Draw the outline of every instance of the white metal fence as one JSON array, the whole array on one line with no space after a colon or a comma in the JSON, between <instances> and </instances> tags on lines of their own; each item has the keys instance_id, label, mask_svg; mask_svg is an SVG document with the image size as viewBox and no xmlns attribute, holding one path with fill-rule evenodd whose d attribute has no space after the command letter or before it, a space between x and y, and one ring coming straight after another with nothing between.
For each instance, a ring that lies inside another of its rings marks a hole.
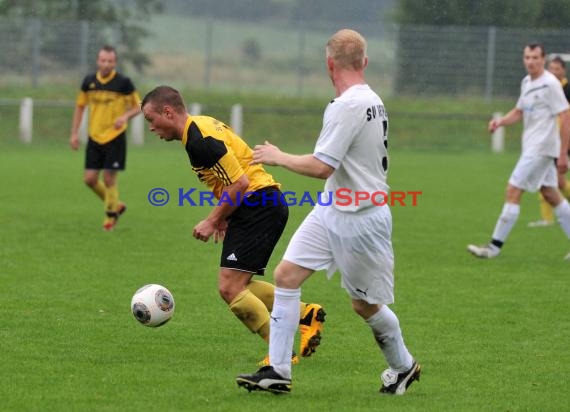
<instances>
[{"instance_id":1,"label":"white metal fence","mask_svg":"<svg viewBox=\"0 0 570 412\"><path fill-rule=\"evenodd\" d=\"M20 141L27 144L32 143L34 132L34 106L47 107L67 107L71 110L74 106L74 102L70 101L40 100L35 100L30 97L20 99L0 99L0 106L15 106L19 105L18 132ZM143 115L139 115L132 118L129 123L129 137L132 143L139 145L144 144L145 131L145 125ZM243 131L243 108L241 104L235 104L230 107L229 113L230 125L239 136ZM79 132L80 141L86 142L88 138L88 133L87 128L89 113L85 110L82 120ZM193 115L200 115L202 111L202 106L198 103L192 103L188 105L188 111Z\"/></svg>"},{"instance_id":2,"label":"white metal fence","mask_svg":"<svg viewBox=\"0 0 570 412\"><path fill-rule=\"evenodd\" d=\"M74 103L70 101L32 100L34 99L27 97L21 100L15 99L0 99L0 106L14 106L19 105L19 111L18 132L20 141L27 144L32 143L34 131L34 106L57 108L72 108ZM129 123L129 130L128 135L131 142L136 145L143 145L145 138L145 124L143 116L139 115L131 119ZM244 108L240 103L231 106L229 110L229 124L239 136L243 136ZM490 146L491 151L495 153L502 153L505 149L505 131L504 127L500 127L491 135ZM88 120L88 111L85 111L82 120L79 133L80 141L86 143L88 136L87 126ZM194 102L188 105L187 109L190 114L199 116L202 112L202 104ZM502 113L496 112L492 116L498 118L502 117ZM264 111L260 108L249 108L254 111ZM482 121L487 119L478 118L473 120ZM420 112L419 117L423 116Z\"/></svg>"},{"instance_id":3,"label":"white metal fence","mask_svg":"<svg viewBox=\"0 0 570 412\"><path fill-rule=\"evenodd\" d=\"M134 81L141 93L159 84L169 84L178 88L272 93L296 96L309 95L330 96L331 89L324 62L324 46L328 37L342 26L326 22L260 22L255 25L210 19L201 20L188 17L154 15L146 26L153 34L142 41L143 50L150 59L150 65L140 74L121 59L128 48L122 41L119 31L93 22L79 22L0 19L0 86L18 84L41 86L67 84L76 92L84 75L95 68L96 52L103 42L115 45L119 51L119 65ZM383 96L403 95L426 95L477 96L491 100L497 97L518 95L520 81L525 72L522 63L522 48L530 41L544 42L547 52L570 53L570 30L540 31L486 27L450 27L375 25L355 24L345 24L362 32L368 40L369 65L366 79ZM71 94L59 101L43 101L32 93L33 101L7 98L0 94L0 117L14 123L12 135L18 133L25 142L33 138L33 110L51 110L60 112L69 110L66 120L66 130L73 108ZM129 130L134 143L142 142L144 125L135 122ZM222 109L223 115L236 129L243 126L229 106ZM492 150L502 151L504 137L497 135ZM200 109L195 103L188 108L195 113ZM406 113L392 113L392 117L406 117ZM253 109L246 106L246 117ZM291 115L296 116L295 107L291 107Z\"/></svg>"},{"instance_id":4,"label":"white metal fence","mask_svg":"<svg viewBox=\"0 0 570 412\"><path fill-rule=\"evenodd\" d=\"M119 60L130 76L140 83L166 83L178 86L243 91L281 93L300 96L330 93L324 62L324 45L331 34L341 27L336 23L268 21L251 24L208 19L162 15L156 15L145 26L152 34L142 41L143 50L150 59L150 64L143 73L138 73ZM521 56L524 45L531 41L543 41L548 52L570 53L570 30L540 30L475 27L398 26L381 23L374 25L346 24L360 31L368 38L370 63L367 73L368 81L384 95L397 94L432 94L482 96L489 100L496 96L516 96L524 72ZM0 82L15 79L35 85L42 85L56 80L78 85L87 71L94 69L96 50L104 43L115 44L120 51L127 51L118 30L92 22L17 20L0 19L0 67L1 73Z\"/></svg>"}]
</instances>

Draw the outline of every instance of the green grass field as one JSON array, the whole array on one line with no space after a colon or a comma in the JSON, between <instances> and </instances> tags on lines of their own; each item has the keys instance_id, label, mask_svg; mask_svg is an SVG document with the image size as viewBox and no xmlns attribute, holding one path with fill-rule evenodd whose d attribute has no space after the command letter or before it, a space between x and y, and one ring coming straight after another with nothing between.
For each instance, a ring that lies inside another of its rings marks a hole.
<instances>
[{"instance_id":1,"label":"green grass field","mask_svg":"<svg viewBox=\"0 0 570 412\"><path fill-rule=\"evenodd\" d=\"M102 232L102 204L82 183L83 153L73 153L63 144L35 142L30 146L0 141L0 167L2 186L0 193L0 318L0 409L4 411L58 411L62 410L131 411L151 409L201 411L269 410L274 411L367 411L567 411L570 370L569 265L561 259L570 249L570 244L558 227L527 229L526 223L539 217L535 195L526 195L519 221L498 260L476 260L465 251L466 244L487 242L501 208L504 187L517 154L492 155L484 152L448 152L392 150L390 181L393 190L422 190L417 207L394 207L394 245L396 257L396 302L392 308L398 313L408 347L423 365L422 379L403 397L385 397L378 395L379 375L385 366L367 326L352 311L337 274L330 282L318 272L303 286L303 300L322 303L328 313L323 342L317 353L294 367L293 393L288 397L239 390L234 381L236 374L253 371L267 347L236 320L217 294L217 265L220 246L193 240L190 230L210 209L185 206L152 207L146 198L150 189L161 186L174 194L178 188L201 187L187 165L186 155L176 143L151 142L143 147L130 147L127 172L121 176L121 197L130 206L114 233ZM173 320L162 328L150 329L137 324L129 309L131 296L141 284L162 283L174 293L177 307ZM291 191L318 191L323 183L273 168L269 170ZM289 225L269 265L275 268L293 231L310 209L292 206Z\"/></svg>"}]
</instances>

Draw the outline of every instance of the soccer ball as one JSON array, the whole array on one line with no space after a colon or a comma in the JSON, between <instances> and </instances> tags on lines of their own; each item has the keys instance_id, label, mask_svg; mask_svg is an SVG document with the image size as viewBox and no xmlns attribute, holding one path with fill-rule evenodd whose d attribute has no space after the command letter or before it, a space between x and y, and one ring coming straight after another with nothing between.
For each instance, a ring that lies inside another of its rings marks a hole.
<instances>
[{"instance_id":1,"label":"soccer ball","mask_svg":"<svg viewBox=\"0 0 570 412\"><path fill-rule=\"evenodd\" d=\"M152 327L158 327L163 325L171 319L175 309L175 302L172 294L166 287L156 284L148 284L137 290L131 301L131 309L134 316L139 322L145 326Z\"/></svg>"}]
</instances>

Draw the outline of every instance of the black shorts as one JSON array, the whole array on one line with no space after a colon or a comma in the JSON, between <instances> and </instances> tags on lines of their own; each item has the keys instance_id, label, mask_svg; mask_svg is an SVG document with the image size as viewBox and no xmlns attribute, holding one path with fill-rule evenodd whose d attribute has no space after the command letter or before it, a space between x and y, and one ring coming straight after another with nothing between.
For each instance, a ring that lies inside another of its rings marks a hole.
<instances>
[{"instance_id":1,"label":"black shorts","mask_svg":"<svg viewBox=\"0 0 570 412\"><path fill-rule=\"evenodd\" d=\"M98 143L89 138L86 149L85 164L85 169L90 169L99 170L103 169L114 170L125 170L126 162L126 133L123 132L110 142L103 144Z\"/></svg>"},{"instance_id":2,"label":"black shorts","mask_svg":"<svg viewBox=\"0 0 570 412\"><path fill-rule=\"evenodd\" d=\"M234 212L229 219L221 256L220 267L235 269L259 275L263 275L274 248L282 234L287 222L289 213L287 205L280 201L281 192L272 186L258 190L246 199Z\"/></svg>"}]
</instances>

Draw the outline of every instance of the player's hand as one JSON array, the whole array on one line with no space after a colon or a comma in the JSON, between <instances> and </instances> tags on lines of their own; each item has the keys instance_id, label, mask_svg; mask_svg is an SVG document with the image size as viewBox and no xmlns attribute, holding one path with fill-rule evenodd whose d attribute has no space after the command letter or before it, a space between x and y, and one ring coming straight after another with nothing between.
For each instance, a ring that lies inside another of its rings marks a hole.
<instances>
[{"instance_id":1,"label":"player's hand","mask_svg":"<svg viewBox=\"0 0 570 412\"><path fill-rule=\"evenodd\" d=\"M214 233L214 243L217 243L224 240L228 224L227 221L223 221L217 225L217 229Z\"/></svg>"},{"instance_id":2,"label":"player's hand","mask_svg":"<svg viewBox=\"0 0 570 412\"><path fill-rule=\"evenodd\" d=\"M70 138L70 146L72 150L78 150L80 146L80 142L77 134L72 134Z\"/></svg>"},{"instance_id":3,"label":"player's hand","mask_svg":"<svg viewBox=\"0 0 570 412\"><path fill-rule=\"evenodd\" d=\"M216 230L214 233L214 243L216 243L216 244L224 239L225 235L225 231Z\"/></svg>"},{"instance_id":4,"label":"player's hand","mask_svg":"<svg viewBox=\"0 0 570 412\"><path fill-rule=\"evenodd\" d=\"M274 165L278 165L278 161L279 157L282 153L278 147L269 143L270 142L265 141L264 145L255 145L253 153L253 159L251 163L252 165L259 164Z\"/></svg>"},{"instance_id":5,"label":"player's hand","mask_svg":"<svg viewBox=\"0 0 570 412\"><path fill-rule=\"evenodd\" d=\"M488 131L492 133L496 131L496 129L500 127L500 124L498 119L493 119L489 122L488 127Z\"/></svg>"},{"instance_id":6,"label":"player's hand","mask_svg":"<svg viewBox=\"0 0 570 412\"><path fill-rule=\"evenodd\" d=\"M204 242L208 241L210 237L218 231L217 226L209 220L205 219L200 222L194 227L193 232L193 237Z\"/></svg>"},{"instance_id":7,"label":"player's hand","mask_svg":"<svg viewBox=\"0 0 570 412\"><path fill-rule=\"evenodd\" d=\"M114 125L115 129L120 129L125 124L127 120L124 116L120 116L115 120Z\"/></svg>"}]
</instances>

